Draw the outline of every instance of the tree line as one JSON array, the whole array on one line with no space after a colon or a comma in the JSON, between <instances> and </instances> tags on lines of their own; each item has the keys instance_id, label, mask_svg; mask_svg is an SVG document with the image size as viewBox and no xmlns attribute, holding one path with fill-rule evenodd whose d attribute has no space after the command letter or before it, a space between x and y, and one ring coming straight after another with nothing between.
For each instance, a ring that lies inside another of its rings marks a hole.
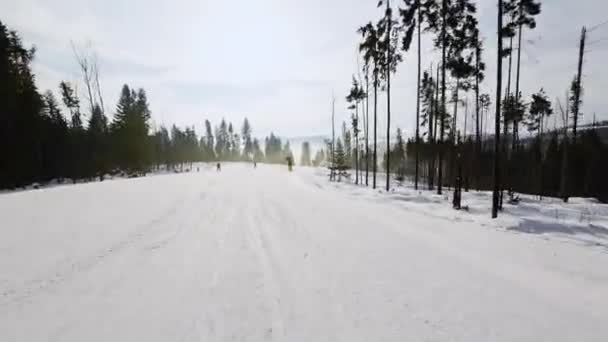
<instances>
[{"instance_id":1,"label":"tree line","mask_svg":"<svg viewBox=\"0 0 608 342\"><path fill-rule=\"evenodd\" d=\"M454 188L455 208L460 208L459 192L470 188L493 191L492 214L495 218L506 200L517 204L517 192L547 196L558 196L567 201L570 196L589 196L608 201L608 183L601 175L608 171L608 164L603 157L608 148L593 127L578 131L583 101L582 66L586 29L583 28L579 53L579 67L571 83L563 86L568 90L566 97L552 102L540 84L539 91L525 96L521 89L521 75L524 71L521 64L522 43L525 32L535 29L542 8L539 0L497 0L496 94L492 96L481 91L485 79L484 40L479 28L477 2L472 0L378 0L377 5L381 12L377 20L368 22L357 30L360 37L359 50L364 64L354 74L351 88L346 97L353 118L348 137L344 134L328 142L329 165L332 170L355 169L355 183L368 185L369 171L372 179L372 187L376 188L377 165L386 171L386 190L389 191L391 175L402 178L407 174L413 178L415 189L424 186L442 195L446 186ZM415 136L404 142L401 130L391 139L391 77L414 44L417 45L417 93L415 107ZM377 101L386 101L386 148L380 164L378 154ZM421 50L423 36L429 36L440 58L424 62ZM559 114L562 129L547 130L548 119ZM522 128L528 132L522 138ZM351 136L355 142L351 148Z\"/></svg>"},{"instance_id":2,"label":"tree line","mask_svg":"<svg viewBox=\"0 0 608 342\"><path fill-rule=\"evenodd\" d=\"M96 178L103 180L104 175L120 173L131 175L143 174L160 167L183 170L185 165L200 161L252 161L281 163L289 156L293 157L289 143L272 133L262 142L252 136L252 126L246 117L240 129L223 119L215 128L207 119L204 123L204 133L200 138L193 127L180 128L174 125L169 128L162 126L156 129L151 126L151 111L146 91L142 88L135 88L125 84L122 88L115 111L110 119L105 110L96 61L83 53L75 53L83 76L86 104L82 105L76 85L63 81L55 91L39 92L30 66L36 54L34 48L26 48L17 32L9 29L0 21L0 189L12 189L38 182L69 179L73 181Z\"/></svg>"}]
</instances>

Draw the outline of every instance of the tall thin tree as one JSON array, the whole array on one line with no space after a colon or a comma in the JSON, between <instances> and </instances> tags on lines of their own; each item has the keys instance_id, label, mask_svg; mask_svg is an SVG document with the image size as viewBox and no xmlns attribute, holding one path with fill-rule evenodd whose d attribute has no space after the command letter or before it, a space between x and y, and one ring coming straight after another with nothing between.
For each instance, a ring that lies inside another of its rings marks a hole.
<instances>
[{"instance_id":1,"label":"tall thin tree","mask_svg":"<svg viewBox=\"0 0 608 342\"><path fill-rule=\"evenodd\" d=\"M498 0L497 29L497 71L496 96L495 125L494 148L494 173L492 205L492 218L497 218L498 214L499 202L500 180L500 126L502 78L503 41L503 0Z\"/></svg>"},{"instance_id":2,"label":"tall thin tree","mask_svg":"<svg viewBox=\"0 0 608 342\"><path fill-rule=\"evenodd\" d=\"M373 137L373 148L372 169L373 177L372 181L374 190L376 188L377 172L377 103L380 71L380 67L383 60L380 49L380 39L378 29L373 23L370 22L357 30L362 35L362 41L359 45L359 50L363 55L363 59L366 65L371 64L372 68L373 86L374 90Z\"/></svg>"},{"instance_id":3,"label":"tall thin tree","mask_svg":"<svg viewBox=\"0 0 608 342\"><path fill-rule=\"evenodd\" d=\"M396 71L396 66L401 60L401 55L395 47L399 39L399 30L393 28L397 24L393 18L392 9L390 4L390 0L379 0L378 7L386 5L385 14L379 23L379 29L378 31L382 33L380 43L381 53L384 54L384 63L381 64L383 78L384 76L385 83L387 106L387 119L386 142L387 155L386 170L386 191L390 191L390 136L391 114L391 74Z\"/></svg>"}]
</instances>

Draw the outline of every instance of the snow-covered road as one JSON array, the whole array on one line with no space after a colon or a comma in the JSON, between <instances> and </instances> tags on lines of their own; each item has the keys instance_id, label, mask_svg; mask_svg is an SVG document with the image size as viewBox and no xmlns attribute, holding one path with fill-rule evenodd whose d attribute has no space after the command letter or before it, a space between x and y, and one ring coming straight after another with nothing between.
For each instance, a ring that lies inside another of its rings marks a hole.
<instances>
[{"instance_id":1,"label":"snow-covered road","mask_svg":"<svg viewBox=\"0 0 608 342\"><path fill-rule=\"evenodd\" d=\"M608 341L608 254L605 250L488 228L476 224L405 210L388 202L360 196L331 187L311 169L299 169L289 174L284 167L261 165L254 171L250 165L226 164L220 174L207 168L198 172L95 183L0 195L0 341L468 341Z\"/></svg>"}]
</instances>

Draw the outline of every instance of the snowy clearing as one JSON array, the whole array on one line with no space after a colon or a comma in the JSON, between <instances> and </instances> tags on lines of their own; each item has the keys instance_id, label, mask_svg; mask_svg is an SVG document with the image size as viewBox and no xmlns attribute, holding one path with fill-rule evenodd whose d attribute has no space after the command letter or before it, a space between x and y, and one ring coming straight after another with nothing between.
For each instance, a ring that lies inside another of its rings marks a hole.
<instances>
[{"instance_id":1,"label":"snowy clearing","mask_svg":"<svg viewBox=\"0 0 608 342\"><path fill-rule=\"evenodd\" d=\"M220 174L207 167L198 172L127 179L2 194L0 198L0 335L3 341L482 341L608 341L608 206L577 198L566 206L555 199L524 198L518 206L509 206L497 221L489 220L489 194L481 192L463 193L463 202L471 210L455 212L446 198L402 186L389 194L344 183L329 183L323 169L297 168L289 174L284 166L225 164Z\"/></svg>"}]
</instances>

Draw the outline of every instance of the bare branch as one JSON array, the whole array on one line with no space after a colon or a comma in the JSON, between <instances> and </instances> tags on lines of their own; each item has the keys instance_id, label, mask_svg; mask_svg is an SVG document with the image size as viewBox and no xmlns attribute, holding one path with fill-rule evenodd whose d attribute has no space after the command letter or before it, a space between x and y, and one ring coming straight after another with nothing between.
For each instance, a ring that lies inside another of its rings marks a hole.
<instances>
[{"instance_id":1,"label":"bare branch","mask_svg":"<svg viewBox=\"0 0 608 342\"><path fill-rule=\"evenodd\" d=\"M97 96L100 104L102 114L105 114L105 110L104 103L99 80L99 69L97 53L94 53L92 57L93 73L95 83L95 87L97 92Z\"/></svg>"},{"instance_id":2,"label":"bare branch","mask_svg":"<svg viewBox=\"0 0 608 342\"><path fill-rule=\"evenodd\" d=\"M88 100L90 107L90 112L92 112L94 107L94 98L92 89L93 87L93 70L92 70L90 58L86 55L86 51L77 48L73 41L70 41L71 46L76 60L81 70L84 82L87 89Z\"/></svg>"}]
</instances>

